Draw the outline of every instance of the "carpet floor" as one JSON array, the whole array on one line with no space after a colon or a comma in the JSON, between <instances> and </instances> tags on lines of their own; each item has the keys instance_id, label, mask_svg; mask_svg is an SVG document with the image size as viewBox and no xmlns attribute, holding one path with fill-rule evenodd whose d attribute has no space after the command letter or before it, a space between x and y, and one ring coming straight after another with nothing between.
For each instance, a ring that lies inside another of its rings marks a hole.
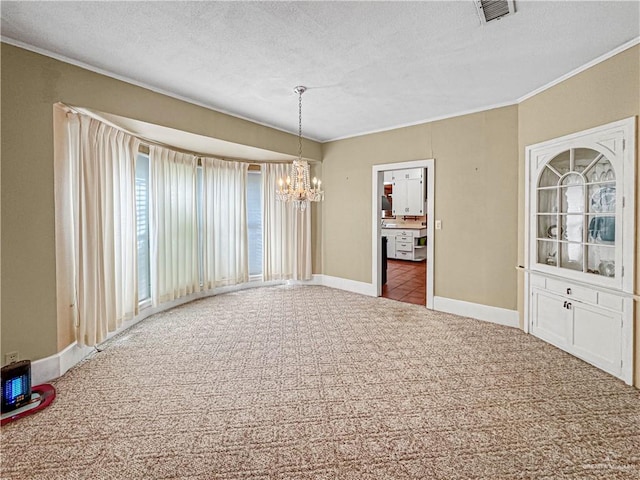
<instances>
[{"instance_id":1,"label":"carpet floor","mask_svg":"<svg viewBox=\"0 0 640 480\"><path fill-rule=\"evenodd\" d=\"M204 299L152 316L103 344L102 349L53 382L58 396L49 408L1 428L1 477L5 479L620 479L640 479L640 392L616 379L520 330L452 315L428 311L424 307L317 286L282 286L251 289Z\"/></svg>"}]
</instances>

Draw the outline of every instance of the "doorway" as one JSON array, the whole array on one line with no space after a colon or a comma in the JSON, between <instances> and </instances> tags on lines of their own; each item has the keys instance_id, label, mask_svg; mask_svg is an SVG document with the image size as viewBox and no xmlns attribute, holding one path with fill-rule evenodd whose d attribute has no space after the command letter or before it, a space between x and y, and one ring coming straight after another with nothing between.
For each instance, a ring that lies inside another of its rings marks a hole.
<instances>
[{"instance_id":1,"label":"doorway","mask_svg":"<svg viewBox=\"0 0 640 480\"><path fill-rule=\"evenodd\" d=\"M434 202L435 164L433 159L411 161L377 165L373 166L372 173L372 278L375 283L377 296L383 296L406 302L424 305L428 308L433 309L434 283ZM386 252L387 242L383 245L382 219L381 214L385 190L384 183L384 171L424 168L425 172L427 196L426 219L426 261L417 262L388 258L382 252Z\"/></svg>"}]
</instances>

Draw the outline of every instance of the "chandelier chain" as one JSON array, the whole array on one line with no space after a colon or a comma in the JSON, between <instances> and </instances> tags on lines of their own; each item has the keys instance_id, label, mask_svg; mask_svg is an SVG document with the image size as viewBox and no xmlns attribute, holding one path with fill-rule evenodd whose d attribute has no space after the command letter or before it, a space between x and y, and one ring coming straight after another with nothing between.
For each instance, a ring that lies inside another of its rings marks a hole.
<instances>
[{"instance_id":1,"label":"chandelier chain","mask_svg":"<svg viewBox=\"0 0 640 480\"><path fill-rule=\"evenodd\" d=\"M299 124L298 135L299 143L298 158L301 159L302 157L302 91L299 91Z\"/></svg>"}]
</instances>

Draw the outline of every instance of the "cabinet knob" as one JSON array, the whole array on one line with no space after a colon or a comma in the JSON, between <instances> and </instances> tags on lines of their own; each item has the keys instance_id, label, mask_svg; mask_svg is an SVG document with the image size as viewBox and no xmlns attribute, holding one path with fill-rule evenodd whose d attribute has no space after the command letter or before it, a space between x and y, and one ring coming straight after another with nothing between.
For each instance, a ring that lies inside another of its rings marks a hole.
<instances>
[{"instance_id":1,"label":"cabinet knob","mask_svg":"<svg viewBox=\"0 0 640 480\"><path fill-rule=\"evenodd\" d=\"M566 294L571 295L572 291L571 293L571 288L567 288L566 290Z\"/></svg>"},{"instance_id":2,"label":"cabinet knob","mask_svg":"<svg viewBox=\"0 0 640 480\"><path fill-rule=\"evenodd\" d=\"M570 310L572 308L572 304L569 302L567 302L566 308Z\"/></svg>"},{"instance_id":3,"label":"cabinet knob","mask_svg":"<svg viewBox=\"0 0 640 480\"><path fill-rule=\"evenodd\" d=\"M563 308L567 308L567 303L569 302L565 301L564 300Z\"/></svg>"}]
</instances>

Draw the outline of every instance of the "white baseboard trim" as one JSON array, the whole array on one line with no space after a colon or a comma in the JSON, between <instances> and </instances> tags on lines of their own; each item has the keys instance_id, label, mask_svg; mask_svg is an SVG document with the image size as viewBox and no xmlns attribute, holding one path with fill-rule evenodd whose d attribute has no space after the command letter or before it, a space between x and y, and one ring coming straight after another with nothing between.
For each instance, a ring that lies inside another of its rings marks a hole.
<instances>
[{"instance_id":1,"label":"white baseboard trim","mask_svg":"<svg viewBox=\"0 0 640 480\"><path fill-rule=\"evenodd\" d=\"M307 280L290 280L286 281L287 286L288 285L323 285L322 281L323 275L319 274L313 274L311 279Z\"/></svg>"},{"instance_id":2,"label":"white baseboard trim","mask_svg":"<svg viewBox=\"0 0 640 480\"><path fill-rule=\"evenodd\" d=\"M58 353L32 362L31 369L32 385L38 385L55 379L61 376L78 363L92 353L96 351L94 347L82 347L74 342ZM284 284L288 281L256 281L242 284L223 287L191 294L162 304L156 307L147 307L142 309L137 316L130 320L123 322L122 326L115 331L108 334L106 341L152 315L190 302L199 299L251 288Z\"/></svg>"},{"instance_id":3,"label":"white baseboard trim","mask_svg":"<svg viewBox=\"0 0 640 480\"><path fill-rule=\"evenodd\" d=\"M253 282L214 289L185 296L158 306L144 308L134 319L127 321L116 331L109 334L107 340L150 316L155 314L198 299L251 288L284 284L293 285L301 284L308 285L321 285L364 295L376 297L378 292L373 284L333 276L318 274L314 274L310 280L304 281L289 280L285 281ZM519 328L519 312L510 310L436 296L434 300L434 310L452 313L494 323ZM32 362L32 383L35 385L49 381L59 377L95 350L93 347L81 347L73 343L57 354Z\"/></svg>"},{"instance_id":4,"label":"white baseboard trim","mask_svg":"<svg viewBox=\"0 0 640 480\"><path fill-rule=\"evenodd\" d=\"M49 381L59 377L91 353L96 350L92 347L81 347L74 342L58 353L48 357L31 362L31 377L32 385L38 385Z\"/></svg>"},{"instance_id":5,"label":"white baseboard trim","mask_svg":"<svg viewBox=\"0 0 640 480\"><path fill-rule=\"evenodd\" d=\"M434 310L455 314L502 325L519 328L519 315L517 310L512 310L452 299L444 297L434 296Z\"/></svg>"},{"instance_id":6,"label":"white baseboard trim","mask_svg":"<svg viewBox=\"0 0 640 480\"><path fill-rule=\"evenodd\" d=\"M377 296L377 292L375 287L373 284L336 277L325 275L318 275L321 277L321 285L333 288L339 289L369 296Z\"/></svg>"}]
</instances>

